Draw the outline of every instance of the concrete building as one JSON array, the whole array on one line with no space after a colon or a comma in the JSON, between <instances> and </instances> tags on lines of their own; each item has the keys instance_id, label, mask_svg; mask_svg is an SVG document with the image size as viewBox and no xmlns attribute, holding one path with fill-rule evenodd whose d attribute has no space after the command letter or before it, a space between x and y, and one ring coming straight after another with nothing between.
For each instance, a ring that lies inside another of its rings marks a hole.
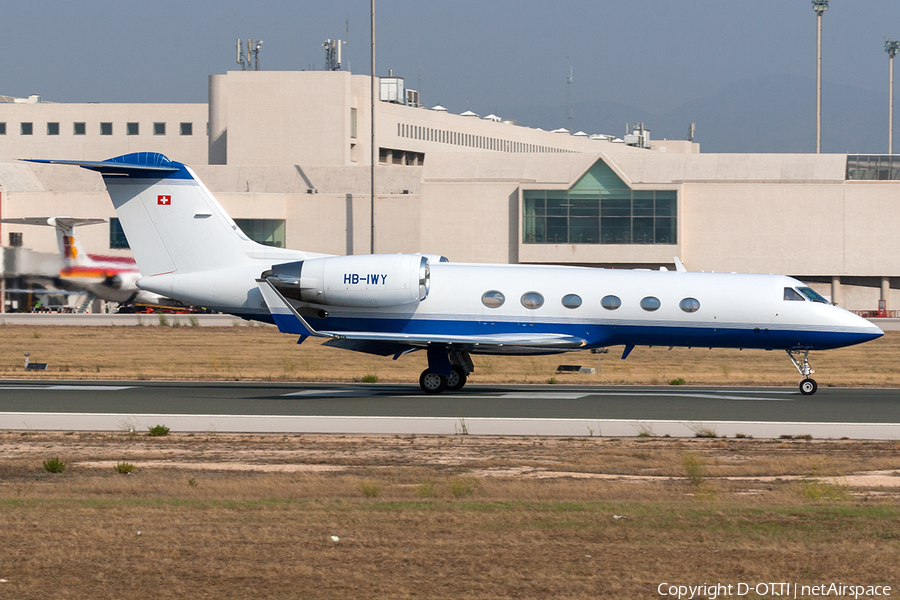
<instances>
[{"instance_id":1,"label":"concrete building","mask_svg":"<svg viewBox=\"0 0 900 600\"><path fill-rule=\"evenodd\" d=\"M900 191L900 157L876 156L761 154L701 154L698 145L683 141L649 141L641 129L625 140L526 128L500 118L421 107L397 77L377 81L374 247L380 253L419 251L444 255L456 262L546 263L629 268L671 268L677 255L690 270L782 273L796 276L848 309L900 308L900 244L896 237L900 216L894 206ZM369 253L373 228L370 219L370 78L345 72L286 72L242 71L210 76L208 105L0 103L0 161L23 157L102 159L138 150L159 151L192 167L227 210L252 237L271 244L338 254ZM0 215L6 217L56 215L115 218L99 175L75 168L6 162L0 164ZM108 228L99 226L78 232L89 250L126 253L115 219ZM3 225L0 237L45 252L56 248L52 232ZM164 123L166 135L152 135L157 123ZM85 135L75 136L76 123L85 125ZM103 135L103 122L112 125L112 135ZM184 123L191 124L190 135L182 135Z\"/></svg>"}]
</instances>

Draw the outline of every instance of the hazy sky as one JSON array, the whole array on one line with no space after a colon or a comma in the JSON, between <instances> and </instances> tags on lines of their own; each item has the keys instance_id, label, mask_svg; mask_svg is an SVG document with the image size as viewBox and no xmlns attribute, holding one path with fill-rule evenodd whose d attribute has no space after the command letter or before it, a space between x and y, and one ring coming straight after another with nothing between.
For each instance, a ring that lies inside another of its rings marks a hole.
<instances>
[{"instance_id":1,"label":"hazy sky","mask_svg":"<svg viewBox=\"0 0 900 600\"><path fill-rule=\"evenodd\" d=\"M797 77L798 85L808 86L815 75L816 18L810 0L660 0L450 1L377 0L376 5L377 73L386 76L388 69L405 78L407 87L418 88L425 105L441 104L456 113L468 107L482 115L516 107L544 107L542 127L558 113L558 125L565 125L566 79L572 65L571 105L618 103L648 115L661 115L693 101L709 97L732 84L768 76ZM345 39L344 66L357 73L369 72L369 0L305 1L159 0L151 2L92 0L77 2L31 0L4 3L0 27L4 59L0 64L0 94L23 96L34 93L57 102L207 102L207 75L236 69L235 38L264 39L260 62L262 70L322 69L325 38ZM886 122L889 62L883 48L886 37L900 38L900 2L896 0L833 0L823 19L823 80L836 89L852 89L883 99ZM588 129L595 123L585 123L582 110L573 112L572 129ZM839 104L837 97L824 98L824 111ZM809 112L814 120L814 87Z\"/></svg>"}]
</instances>

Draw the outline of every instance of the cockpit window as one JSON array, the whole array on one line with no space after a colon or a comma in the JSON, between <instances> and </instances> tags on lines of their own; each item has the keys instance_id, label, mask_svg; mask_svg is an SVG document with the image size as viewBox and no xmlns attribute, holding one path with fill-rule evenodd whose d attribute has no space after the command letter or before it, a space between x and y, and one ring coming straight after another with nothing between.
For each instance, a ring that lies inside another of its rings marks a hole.
<instances>
[{"instance_id":1,"label":"cockpit window","mask_svg":"<svg viewBox=\"0 0 900 600\"><path fill-rule=\"evenodd\" d=\"M784 295L783 299L786 301L805 301L804 296L799 293L794 289L789 287L784 287Z\"/></svg>"},{"instance_id":2,"label":"cockpit window","mask_svg":"<svg viewBox=\"0 0 900 600\"><path fill-rule=\"evenodd\" d=\"M812 301L822 303L829 304L829 301L811 288L809 287L798 287L797 290Z\"/></svg>"}]
</instances>

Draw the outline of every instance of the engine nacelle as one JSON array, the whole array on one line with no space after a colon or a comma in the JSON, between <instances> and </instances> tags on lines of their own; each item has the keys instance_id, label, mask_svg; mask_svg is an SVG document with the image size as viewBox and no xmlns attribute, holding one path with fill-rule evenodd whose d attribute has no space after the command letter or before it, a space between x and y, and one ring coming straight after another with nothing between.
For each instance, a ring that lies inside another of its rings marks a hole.
<instances>
[{"instance_id":1,"label":"engine nacelle","mask_svg":"<svg viewBox=\"0 0 900 600\"><path fill-rule=\"evenodd\" d=\"M428 257L418 254L392 254L388 255L360 255L325 257L275 265L262 276L269 279L285 296L308 303L332 306L363 307L383 307L398 306L420 302L426 298L430 287L430 269Z\"/></svg>"}]
</instances>

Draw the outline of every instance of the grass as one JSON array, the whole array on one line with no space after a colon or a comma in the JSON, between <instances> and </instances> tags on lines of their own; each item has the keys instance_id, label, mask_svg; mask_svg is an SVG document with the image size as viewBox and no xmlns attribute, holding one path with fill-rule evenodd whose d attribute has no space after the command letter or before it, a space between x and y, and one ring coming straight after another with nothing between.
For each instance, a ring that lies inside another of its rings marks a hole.
<instances>
[{"instance_id":1,"label":"grass","mask_svg":"<svg viewBox=\"0 0 900 600\"><path fill-rule=\"evenodd\" d=\"M43 461L44 470L50 473L60 473L64 472L66 467L66 463L57 457Z\"/></svg>"},{"instance_id":2,"label":"grass","mask_svg":"<svg viewBox=\"0 0 900 600\"><path fill-rule=\"evenodd\" d=\"M171 435L155 439L122 433L0 433L0 540L4 597L179 598L189 590L192 597L317 598L397 597L436 598L651 598L660 582L733 581L854 581L900 585L900 480L895 488L854 488L851 475L862 470L900 471L900 442L715 439L494 438L477 436ZM74 468L64 476L49 476L32 457L49 448L58 449ZM140 476L119 477L108 467L124 454L141 466ZM700 472L700 485L692 485L690 461Z\"/></svg>"},{"instance_id":3,"label":"grass","mask_svg":"<svg viewBox=\"0 0 900 600\"><path fill-rule=\"evenodd\" d=\"M170 432L170 428L164 425L156 425L148 427L148 435L152 437L167 436Z\"/></svg>"},{"instance_id":4,"label":"grass","mask_svg":"<svg viewBox=\"0 0 900 600\"><path fill-rule=\"evenodd\" d=\"M360 354L322 346L318 340L308 339L298 347L294 336L282 335L273 327L85 327L5 325L0 350L0 378L127 379L161 380L176 379L326 381L352 381L358 378L362 363L370 374L378 371L378 383L415 382L425 365L425 353L419 351L394 362L391 358L368 357L360 364ZM692 349L638 348L624 361L612 356L577 353L566 355L565 362L597 367L597 356L603 356L600 372L567 374L564 383L607 385L630 384L664 384L688 377L692 385L776 385L795 386L796 372L783 352ZM863 345L811 354L819 386L900 386L895 357L900 353L900 332L887 332L884 337ZM475 370L469 378L470 383L546 383L549 379L563 384L555 375L561 357L474 356ZM30 351L32 360L50 363L50 370L43 374L23 371L22 353Z\"/></svg>"}]
</instances>

